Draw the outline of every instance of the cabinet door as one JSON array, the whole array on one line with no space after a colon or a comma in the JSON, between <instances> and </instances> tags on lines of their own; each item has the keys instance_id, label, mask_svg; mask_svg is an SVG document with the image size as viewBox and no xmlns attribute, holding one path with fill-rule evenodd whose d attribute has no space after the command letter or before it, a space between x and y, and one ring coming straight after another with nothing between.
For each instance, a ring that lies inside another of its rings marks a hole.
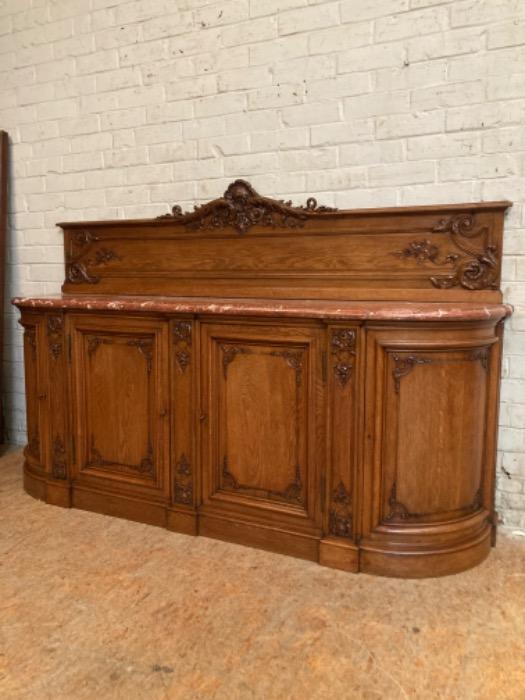
<instances>
[{"instance_id":1,"label":"cabinet door","mask_svg":"<svg viewBox=\"0 0 525 700\"><path fill-rule=\"evenodd\" d=\"M314 327L276 326L249 324L202 324L203 354L202 373L204 438L203 443L203 500L205 506L242 513L244 517L263 517L268 521L285 518L312 524L319 522L320 504L318 465L322 454L322 407L320 403L320 330Z\"/></svg>"},{"instance_id":2,"label":"cabinet door","mask_svg":"<svg viewBox=\"0 0 525 700\"><path fill-rule=\"evenodd\" d=\"M491 331L477 338L466 332L435 332L403 333L403 329L390 333L386 331L371 332L369 336L367 428L367 457L365 473L366 499L364 533L402 534L407 527L417 539L418 526L425 537L438 532L440 524L463 519L490 508L489 487L485 480L487 455L485 441L488 399L490 352L494 341Z\"/></svg>"},{"instance_id":3,"label":"cabinet door","mask_svg":"<svg viewBox=\"0 0 525 700\"><path fill-rule=\"evenodd\" d=\"M167 376L166 357L167 327L163 323L146 319L127 319L90 316L72 318L73 384L76 419L76 477L83 479L103 479L107 482L118 482L119 489L127 485L153 489L167 493L165 460L167 452L165 444L167 410L166 383L162 378Z\"/></svg>"}]
</instances>

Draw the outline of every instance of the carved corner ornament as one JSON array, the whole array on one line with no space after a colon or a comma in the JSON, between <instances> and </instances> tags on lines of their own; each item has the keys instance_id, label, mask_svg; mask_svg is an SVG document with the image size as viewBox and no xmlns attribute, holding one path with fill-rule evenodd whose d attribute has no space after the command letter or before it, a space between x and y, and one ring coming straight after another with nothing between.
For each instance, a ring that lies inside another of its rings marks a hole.
<instances>
[{"instance_id":1,"label":"carved corner ornament","mask_svg":"<svg viewBox=\"0 0 525 700\"><path fill-rule=\"evenodd\" d=\"M179 368L182 373L184 373L191 362L192 332L192 323L189 321L178 321L173 327L173 340L175 348L175 357Z\"/></svg>"},{"instance_id":2,"label":"carved corner ornament","mask_svg":"<svg viewBox=\"0 0 525 700\"><path fill-rule=\"evenodd\" d=\"M397 484L394 480L388 500L389 511L385 518L385 521L407 520L419 518L423 515L422 514L409 512L409 511L404 504L397 500Z\"/></svg>"},{"instance_id":3,"label":"carved corner ornament","mask_svg":"<svg viewBox=\"0 0 525 700\"><path fill-rule=\"evenodd\" d=\"M281 350L279 351L273 351L269 354L276 357L281 357L285 360L289 367L295 371L296 386L300 388L302 381L303 355L302 351L294 352L287 350Z\"/></svg>"},{"instance_id":4,"label":"carved corner ornament","mask_svg":"<svg viewBox=\"0 0 525 700\"><path fill-rule=\"evenodd\" d=\"M222 357L223 373L224 379L227 379L228 368L230 364L235 358L239 354L249 354L250 352L247 348L226 344L221 344L220 348L223 354Z\"/></svg>"},{"instance_id":5,"label":"carved corner ornament","mask_svg":"<svg viewBox=\"0 0 525 700\"><path fill-rule=\"evenodd\" d=\"M474 214L460 214L439 220L432 228L433 233L449 233L449 239L456 249L443 254L438 246L427 239L411 241L403 250L392 253L403 259L413 258L419 264L429 263L438 267L451 266L451 273L444 275L430 276L429 280L435 288L446 289L459 286L469 290L496 289L499 266L496 247L491 242L488 226L476 227ZM471 245L473 240L480 242L476 245Z\"/></svg>"},{"instance_id":6,"label":"carved corner ornament","mask_svg":"<svg viewBox=\"0 0 525 700\"><path fill-rule=\"evenodd\" d=\"M394 479L391 489L388 501L389 510L384 520L386 522L415 520L437 515L440 511L429 513L410 512L406 506L397 499L397 483ZM466 506L464 510L469 514L478 510L482 507L483 497L483 483L481 483L473 498L472 502Z\"/></svg>"},{"instance_id":7,"label":"carved corner ornament","mask_svg":"<svg viewBox=\"0 0 525 700\"><path fill-rule=\"evenodd\" d=\"M352 511L351 496L341 480L332 493L331 498L331 505L329 513L329 530L332 535L339 537L352 537Z\"/></svg>"},{"instance_id":8,"label":"carved corner ornament","mask_svg":"<svg viewBox=\"0 0 525 700\"><path fill-rule=\"evenodd\" d=\"M139 351L144 357L146 361L146 365L148 374L151 373L152 368L153 356L153 340L150 338L146 339L133 339L128 341L127 345L131 347L136 347Z\"/></svg>"},{"instance_id":9,"label":"carved corner ornament","mask_svg":"<svg viewBox=\"0 0 525 700\"><path fill-rule=\"evenodd\" d=\"M66 251L66 280L73 284L79 284L83 283L96 284L100 282L100 277L90 273L90 270L97 267L104 266L113 261L122 259L113 250L103 247L93 251L93 247L101 239L88 230L81 230L71 234L70 243L69 247Z\"/></svg>"},{"instance_id":10,"label":"carved corner ornament","mask_svg":"<svg viewBox=\"0 0 525 700\"><path fill-rule=\"evenodd\" d=\"M353 371L354 361L356 354L355 348L356 346L356 333L355 329L341 328L331 330L331 352L334 359L334 367L333 365L334 374L341 387L345 387L351 377Z\"/></svg>"},{"instance_id":11,"label":"carved corner ornament","mask_svg":"<svg viewBox=\"0 0 525 700\"><path fill-rule=\"evenodd\" d=\"M409 374L416 365L430 364L432 360L428 358L423 358L412 355L405 356L394 354L392 356L394 363L394 367L392 371L396 395L399 394L400 388L400 380L405 376Z\"/></svg>"},{"instance_id":12,"label":"carved corner ornament","mask_svg":"<svg viewBox=\"0 0 525 700\"><path fill-rule=\"evenodd\" d=\"M170 213L159 216L158 219L167 219L184 224L188 230L207 230L230 226L243 235L253 226L296 228L304 226L305 221L312 215L328 213L337 211L336 209L324 206L318 206L315 198L311 197L306 201L306 206L293 206L291 201L277 200L261 196L255 190L248 182L238 179L229 185L222 197L201 206L195 206L192 212L183 212L180 206L174 205Z\"/></svg>"}]
</instances>

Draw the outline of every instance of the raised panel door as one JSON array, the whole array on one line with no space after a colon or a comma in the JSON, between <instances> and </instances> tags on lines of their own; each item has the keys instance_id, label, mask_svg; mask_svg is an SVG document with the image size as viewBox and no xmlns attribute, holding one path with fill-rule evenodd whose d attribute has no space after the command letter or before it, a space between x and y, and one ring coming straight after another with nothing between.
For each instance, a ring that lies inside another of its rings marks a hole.
<instances>
[{"instance_id":1,"label":"raised panel door","mask_svg":"<svg viewBox=\"0 0 525 700\"><path fill-rule=\"evenodd\" d=\"M483 541L486 547L490 533L491 485L487 478L490 458L485 429L488 418L491 357L496 340L490 327L471 334L466 327L438 336L430 330L412 331L371 331L368 340L367 392L362 539L362 546L373 551L360 557L365 571L374 552L422 552L459 551L467 539ZM398 561L409 562L406 555Z\"/></svg>"},{"instance_id":2,"label":"raised panel door","mask_svg":"<svg viewBox=\"0 0 525 700\"><path fill-rule=\"evenodd\" d=\"M167 492L166 448L168 407L166 381L166 356L167 324L145 319L113 319L92 317L86 318L77 317L72 320L73 358L73 378L76 415L77 449L76 476L80 478L95 478Z\"/></svg>"},{"instance_id":3,"label":"raised panel door","mask_svg":"<svg viewBox=\"0 0 525 700\"><path fill-rule=\"evenodd\" d=\"M321 501L319 490L319 466L322 444L321 331L316 327L220 324L203 324L203 353L202 376L203 406L203 504L219 510L241 513L246 517L263 518L267 525L279 521L300 522L302 527L319 525Z\"/></svg>"}]
</instances>

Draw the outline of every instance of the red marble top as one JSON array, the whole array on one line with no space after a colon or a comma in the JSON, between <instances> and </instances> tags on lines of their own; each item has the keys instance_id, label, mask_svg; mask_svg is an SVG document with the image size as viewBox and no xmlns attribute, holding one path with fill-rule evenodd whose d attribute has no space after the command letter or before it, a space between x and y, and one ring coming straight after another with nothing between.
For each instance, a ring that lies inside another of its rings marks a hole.
<instances>
[{"instance_id":1,"label":"red marble top","mask_svg":"<svg viewBox=\"0 0 525 700\"><path fill-rule=\"evenodd\" d=\"M39 297L14 297L11 302L20 309L56 309L171 313L241 315L369 320L407 320L436 321L500 319L512 314L512 307L506 304L411 302L366 302L344 301L257 299L238 299L186 297L95 296L50 295Z\"/></svg>"}]
</instances>

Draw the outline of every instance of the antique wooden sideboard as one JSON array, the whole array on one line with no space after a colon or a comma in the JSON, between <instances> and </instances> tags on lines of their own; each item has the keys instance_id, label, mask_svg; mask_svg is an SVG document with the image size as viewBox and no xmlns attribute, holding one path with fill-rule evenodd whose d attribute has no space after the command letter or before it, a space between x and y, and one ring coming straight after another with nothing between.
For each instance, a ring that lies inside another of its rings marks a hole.
<instances>
[{"instance_id":1,"label":"antique wooden sideboard","mask_svg":"<svg viewBox=\"0 0 525 700\"><path fill-rule=\"evenodd\" d=\"M499 291L504 213L510 202L347 211L318 206L312 197L304 207L262 197L245 181L235 181L220 198L184 214L179 207L156 219L64 223L66 278L61 296L15 299L24 329L28 444L25 450L25 488L31 495L56 505L77 507L310 559L335 568L404 577L435 576L465 570L487 556L497 528L494 500L499 377L503 321L510 312Z\"/></svg>"}]
</instances>

